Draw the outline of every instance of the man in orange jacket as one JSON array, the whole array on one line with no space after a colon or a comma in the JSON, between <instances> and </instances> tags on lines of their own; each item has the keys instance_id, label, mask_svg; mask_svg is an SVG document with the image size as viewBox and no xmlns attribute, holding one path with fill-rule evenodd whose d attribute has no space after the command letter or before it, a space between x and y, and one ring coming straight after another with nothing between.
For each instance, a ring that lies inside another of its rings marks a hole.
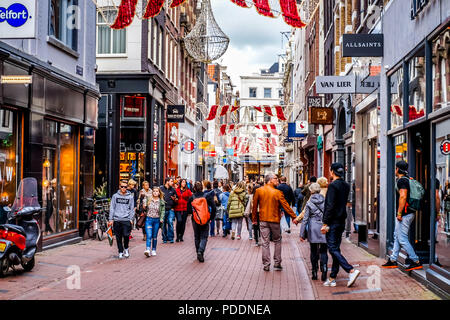
<instances>
[{"instance_id":1,"label":"man in orange jacket","mask_svg":"<svg viewBox=\"0 0 450 320\"><path fill-rule=\"evenodd\" d=\"M271 261L270 256L270 242L269 237L271 232L275 246L274 253L274 270L282 271L281 260L281 234L280 221L282 216L281 211L281 207L291 216L294 223L297 224L295 221L296 216L284 197L283 193L275 188L279 185L278 177L274 174L268 174L265 178L265 183L264 187L258 188L255 193L253 201L252 218L253 225L256 225L258 220L257 213L259 208L260 233L263 241L262 248L262 259L264 267L264 271L270 271L270 265Z\"/></svg>"}]
</instances>

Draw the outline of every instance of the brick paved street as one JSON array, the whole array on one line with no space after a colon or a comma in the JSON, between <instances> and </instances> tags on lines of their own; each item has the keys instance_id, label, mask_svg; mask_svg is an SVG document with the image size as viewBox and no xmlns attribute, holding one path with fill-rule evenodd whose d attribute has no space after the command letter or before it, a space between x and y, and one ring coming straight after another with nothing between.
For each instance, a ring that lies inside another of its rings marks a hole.
<instances>
[{"instance_id":1,"label":"brick paved street","mask_svg":"<svg viewBox=\"0 0 450 320\"><path fill-rule=\"evenodd\" d=\"M16 276L11 274L0 280L0 300L9 299L153 299L186 300L194 299L247 300L259 299L266 300L340 299L346 300L355 299L439 299L436 295L410 277L398 270L389 270L379 269L381 276L381 289L368 287L367 283L370 275L367 270L370 265L379 266L384 260L375 257L345 240L342 245L343 252L351 264L358 265L361 272L360 278L352 288L346 288L347 275L341 270L337 280L338 286L334 288L323 287L321 281L310 281L309 244L298 242L299 227L294 227L292 233L283 235L282 264L285 270L264 272L262 268L260 248L253 246L254 242L249 241L247 231L243 229L243 240L233 240L220 237L209 238L205 258L205 263L201 264L196 260L191 223L189 220L184 243L164 244L159 239L157 256L148 258L144 256L145 245L140 231L134 231L130 246L131 257L126 260L117 260L116 244L111 248L106 241L88 240L78 244L65 246L39 253L35 269L29 273L18 272ZM72 265L79 265L81 272L81 289L67 290L67 268Z\"/></svg>"}]
</instances>

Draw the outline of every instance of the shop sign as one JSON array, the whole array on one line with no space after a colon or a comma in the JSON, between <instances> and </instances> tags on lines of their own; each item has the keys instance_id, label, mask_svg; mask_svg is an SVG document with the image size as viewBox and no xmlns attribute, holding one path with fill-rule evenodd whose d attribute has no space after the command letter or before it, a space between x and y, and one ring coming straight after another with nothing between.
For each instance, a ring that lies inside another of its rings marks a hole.
<instances>
[{"instance_id":1,"label":"shop sign","mask_svg":"<svg viewBox=\"0 0 450 320\"><path fill-rule=\"evenodd\" d=\"M208 141L202 141L201 143L200 141L200 145L199 148L202 149L206 149L210 144L210 142Z\"/></svg>"},{"instance_id":2,"label":"shop sign","mask_svg":"<svg viewBox=\"0 0 450 320\"><path fill-rule=\"evenodd\" d=\"M305 138L308 133L308 121L297 121L293 123L288 123L288 138Z\"/></svg>"},{"instance_id":3,"label":"shop sign","mask_svg":"<svg viewBox=\"0 0 450 320\"><path fill-rule=\"evenodd\" d=\"M145 97L135 96L126 96L124 99L123 113L123 117L140 118L144 117L144 105Z\"/></svg>"},{"instance_id":4,"label":"shop sign","mask_svg":"<svg viewBox=\"0 0 450 320\"><path fill-rule=\"evenodd\" d=\"M185 121L185 106L183 105L168 105L167 110L167 122L170 123L176 122L180 123L184 123Z\"/></svg>"},{"instance_id":5,"label":"shop sign","mask_svg":"<svg viewBox=\"0 0 450 320\"><path fill-rule=\"evenodd\" d=\"M183 141L181 145L181 151L185 153L190 154L194 153L197 147L197 146L194 140L189 138L184 140Z\"/></svg>"},{"instance_id":6,"label":"shop sign","mask_svg":"<svg viewBox=\"0 0 450 320\"><path fill-rule=\"evenodd\" d=\"M36 0L2 0L0 3L0 39L27 38L35 38L35 22Z\"/></svg>"},{"instance_id":7,"label":"shop sign","mask_svg":"<svg viewBox=\"0 0 450 320\"><path fill-rule=\"evenodd\" d=\"M323 97L321 96L308 96L307 99L307 107L323 107Z\"/></svg>"},{"instance_id":8,"label":"shop sign","mask_svg":"<svg viewBox=\"0 0 450 320\"><path fill-rule=\"evenodd\" d=\"M333 108L320 108L312 107L314 108L309 108L309 123L312 124L324 124L322 125L329 124L333 124Z\"/></svg>"},{"instance_id":9,"label":"shop sign","mask_svg":"<svg viewBox=\"0 0 450 320\"><path fill-rule=\"evenodd\" d=\"M321 94L346 93L355 93L355 75L350 75L348 76L316 76L316 93Z\"/></svg>"},{"instance_id":10,"label":"shop sign","mask_svg":"<svg viewBox=\"0 0 450 320\"><path fill-rule=\"evenodd\" d=\"M32 82L32 76L30 75L2 75L1 78L1 83L4 84L31 84Z\"/></svg>"},{"instance_id":11,"label":"shop sign","mask_svg":"<svg viewBox=\"0 0 450 320\"><path fill-rule=\"evenodd\" d=\"M379 88L380 84L380 76L370 76L362 80L361 80L357 78L356 85L356 89L355 93L362 94L368 94L372 93Z\"/></svg>"},{"instance_id":12,"label":"shop sign","mask_svg":"<svg viewBox=\"0 0 450 320\"><path fill-rule=\"evenodd\" d=\"M343 57L383 57L383 34L343 34Z\"/></svg>"},{"instance_id":13,"label":"shop sign","mask_svg":"<svg viewBox=\"0 0 450 320\"><path fill-rule=\"evenodd\" d=\"M449 155L450 153L450 140L446 140L442 141L442 142L440 146L441 153L444 155Z\"/></svg>"}]
</instances>

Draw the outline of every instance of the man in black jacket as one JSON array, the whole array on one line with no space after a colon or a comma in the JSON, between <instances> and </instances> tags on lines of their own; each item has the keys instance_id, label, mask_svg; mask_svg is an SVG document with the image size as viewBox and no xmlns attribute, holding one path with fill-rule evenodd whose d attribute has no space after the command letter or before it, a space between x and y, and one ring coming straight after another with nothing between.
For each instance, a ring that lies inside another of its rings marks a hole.
<instances>
[{"instance_id":1,"label":"man in black jacket","mask_svg":"<svg viewBox=\"0 0 450 320\"><path fill-rule=\"evenodd\" d=\"M286 176L282 176L280 179L280 183L277 188L278 190L282 191L285 198L288 203L291 207L293 206L295 202L295 198L294 193L291 187L287 184L287 180ZM287 233L290 233L290 216L282 209L283 212L289 228L288 227Z\"/></svg>"},{"instance_id":2,"label":"man in black jacket","mask_svg":"<svg viewBox=\"0 0 450 320\"><path fill-rule=\"evenodd\" d=\"M165 207L165 211L164 222L162 228L162 233L163 243L167 243L168 240L170 243L174 243L174 232L173 223L175 216L174 208L178 200L176 190L173 188L174 184L174 180L171 178L166 178L164 185L159 188L164 195Z\"/></svg>"},{"instance_id":3,"label":"man in black jacket","mask_svg":"<svg viewBox=\"0 0 450 320\"><path fill-rule=\"evenodd\" d=\"M336 287L336 280L340 265L349 275L349 280L346 287L351 287L361 272L353 268L347 261L340 251L340 246L342 238L342 235L345 229L345 223L347 215L346 206L350 188L349 184L343 180L343 178L345 171L343 165L339 163L333 163L330 170L333 182L329 185L325 200L325 209L323 217L323 224L321 232L326 235L327 245L333 260L330 277L324 284L324 286Z\"/></svg>"},{"instance_id":4,"label":"man in black jacket","mask_svg":"<svg viewBox=\"0 0 450 320\"><path fill-rule=\"evenodd\" d=\"M214 201L210 197L206 198L208 206L210 209L210 220L206 224L202 225L197 224L192 215L192 222L194 233L195 245L197 254L197 258L200 262L204 262L204 254L208 238L209 231L210 221L215 219L216 211L216 207ZM189 199L187 205L187 214L193 214L192 201L197 198L205 197L205 193L203 191L203 186L201 181L197 181L194 186L194 194Z\"/></svg>"}]
</instances>

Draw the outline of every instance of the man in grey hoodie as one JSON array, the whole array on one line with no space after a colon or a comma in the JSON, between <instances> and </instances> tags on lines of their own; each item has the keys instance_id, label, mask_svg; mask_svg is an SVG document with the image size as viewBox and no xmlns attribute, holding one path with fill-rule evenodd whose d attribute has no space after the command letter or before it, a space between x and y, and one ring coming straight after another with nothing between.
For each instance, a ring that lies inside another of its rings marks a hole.
<instances>
[{"instance_id":1,"label":"man in grey hoodie","mask_svg":"<svg viewBox=\"0 0 450 320\"><path fill-rule=\"evenodd\" d=\"M120 190L112 196L111 201L110 209L108 226L114 225L113 227L116 238L119 254L119 259L130 257L128 248L129 242L129 238L131 231L131 224L134 214L134 197L132 193L127 190L128 185L127 181L123 180L120 183Z\"/></svg>"}]
</instances>

